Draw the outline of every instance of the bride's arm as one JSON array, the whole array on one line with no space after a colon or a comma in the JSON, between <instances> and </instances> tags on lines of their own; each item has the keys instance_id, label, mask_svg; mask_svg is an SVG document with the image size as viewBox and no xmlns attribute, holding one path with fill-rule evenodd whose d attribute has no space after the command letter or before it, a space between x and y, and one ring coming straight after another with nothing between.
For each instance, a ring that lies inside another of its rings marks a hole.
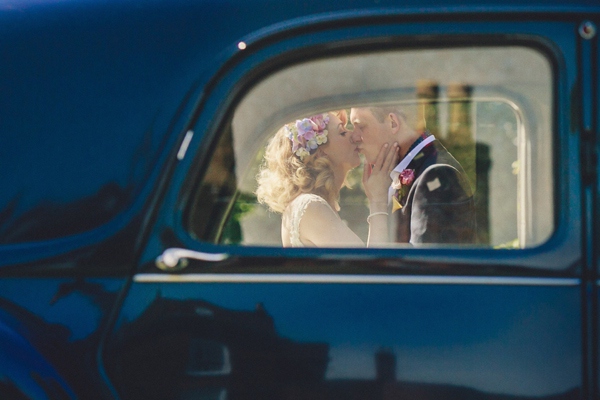
<instances>
[{"instance_id":1,"label":"bride's arm","mask_svg":"<svg viewBox=\"0 0 600 400\"><path fill-rule=\"evenodd\" d=\"M399 147L396 142L389 149L386 143L381 149L373 167L366 163L363 172L363 185L369 201L370 214L367 220L369 224L369 233L367 242L367 246L370 247L380 244L389 243L388 224L388 192L391 182L390 173L396 165Z\"/></svg>"},{"instance_id":2,"label":"bride's arm","mask_svg":"<svg viewBox=\"0 0 600 400\"><path fill-rule=\"evenodd\" d=\"M319 247L364 247L364 243L334 212L328 205L320 202L311 202L307 207L300 222L300 238L303 243Z\"/></svg>"}]
</instances>

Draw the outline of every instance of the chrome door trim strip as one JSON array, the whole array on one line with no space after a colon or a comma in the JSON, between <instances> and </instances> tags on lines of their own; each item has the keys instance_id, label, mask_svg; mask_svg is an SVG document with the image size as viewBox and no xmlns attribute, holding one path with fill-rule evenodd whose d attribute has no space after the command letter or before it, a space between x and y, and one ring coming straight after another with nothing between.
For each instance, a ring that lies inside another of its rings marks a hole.
<instances>
[{"instance_id":1,"label":"chrome door trim strip","mask_svg":"<svg viewBox=\"0 0 600 400\"><path fill-rule=\"evenodd\" d=\"M182 142L177 154L177 159L179 160L183 160L184 158L190 143L194 134L194 130L188 130Z\"/></svg>"},{"instance_id":2,"label":"chrome door trim strip","mask_svg":"<svg viewBox=\"0 0 600 400\"><path fill-rule=\"evenodd\" d=\"M578 286L582 282L577 278L523 277L490 277L468 276L428 276L420 275L416 276L388 275L332 275L306 274L163 274L141 273L134 276L134 282L143 283L166 283L170 282L177 283L333 283L356 284L450 284L473 285L506 285L529 286Z\"/></svg>"}]
</instances>

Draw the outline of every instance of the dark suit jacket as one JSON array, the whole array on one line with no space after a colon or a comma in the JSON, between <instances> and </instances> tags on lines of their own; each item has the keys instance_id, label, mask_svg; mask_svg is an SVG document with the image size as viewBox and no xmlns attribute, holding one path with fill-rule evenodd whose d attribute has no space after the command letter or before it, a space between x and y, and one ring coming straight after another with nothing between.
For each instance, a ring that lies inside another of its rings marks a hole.
<instances>
[{"instance_id":1,"label":"dark suit jacket","mask_svg":"<svg viewBox=\"0 0 600 400\"><path fill-rule=\"evenodd\" d=\"M399 200L402 208L392 213L390 209L391 221L390 226L392 237L399 243L409 243L416 245L431 243L452 244L476 244L476 221L473 195L464 170L456 160L436 139L419 153L406 168L414 170L415 178L409 189L408 194Z\"/></svg>"}]
</instances>

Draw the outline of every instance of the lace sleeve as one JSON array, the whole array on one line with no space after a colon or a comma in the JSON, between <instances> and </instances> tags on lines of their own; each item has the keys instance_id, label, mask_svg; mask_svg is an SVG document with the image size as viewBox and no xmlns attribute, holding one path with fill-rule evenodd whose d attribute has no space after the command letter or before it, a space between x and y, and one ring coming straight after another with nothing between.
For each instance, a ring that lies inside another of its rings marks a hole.
<instances>
[{"instance_id":1,"label":"lace sleeve","mask_svg":"<svg viewBox=\"0 0 600 400\"><path fill-rule=\"evenodd\" d=\"M290 211L291 227L290 233L291 237L291 245L294 247L303 247L304 245L300 239L300 222L308 206L312 202L320 202L330 207L326 200L319 196L314 194L301 194L290 203L291 209Z\"/></svg>"}]
</instances>

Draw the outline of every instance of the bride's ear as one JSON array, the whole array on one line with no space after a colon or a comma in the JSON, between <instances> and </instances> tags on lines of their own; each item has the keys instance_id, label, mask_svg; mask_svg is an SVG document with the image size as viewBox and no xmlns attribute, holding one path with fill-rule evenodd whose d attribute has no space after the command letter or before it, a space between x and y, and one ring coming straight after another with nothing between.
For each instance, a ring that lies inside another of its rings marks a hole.
<instances>
[{"instance_id":1,"label":"bride's ear","mask_svg":"<svg viewBox=\"0 0 600 400\"><path fill-rule=\"evenodd\" d=\"M323 147L324 146L319 146L316 151L315 154L317 157L328 157L328 155Z\"/></svg>"}]
</instances>

